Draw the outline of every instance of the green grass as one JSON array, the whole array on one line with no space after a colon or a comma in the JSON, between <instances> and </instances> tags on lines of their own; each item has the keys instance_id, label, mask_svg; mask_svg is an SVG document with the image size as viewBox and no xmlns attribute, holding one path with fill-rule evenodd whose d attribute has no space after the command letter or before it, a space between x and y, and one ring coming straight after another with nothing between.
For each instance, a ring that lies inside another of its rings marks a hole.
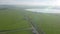
<instances>
[{"instance_id":1,"label":"green grass","mask_svg":"<svg viewBox=\"0 0 60 34\"><path fill-rule=\"evenodd\" d=\"M16 9L9 9L5 10L0 10L0 30L7 30L20 29L25 29L23 28L27 29L25 28L31 28L31 26L27 20L24 20L24 15L23 17L24 14L30 17L33 21L33 23L34 21L39 28L38 29L38 30L42 29L46 34L60 34L60 16L51 15L43 13L35 13L22 10ZM32 34L31 30L27 30L25 31L21 31L11 32L7 32L7 34Z\"/></svg>"},{"instance_id":2,"label":"green grass","mask_svg":"<svg viewBox=\"0 0 60 34\"><path fill-rule=\"evenodd\" d=\"M20 31L10 32L0 32L0 34L34 34L30 31L32 30L22 30L24 31Z\"/></svg>"},{"instance_id":3,"label":"green grass","mask_svg":"<svg viewBox=\"0 0 60 34\"><path fill-rule=\"evenodd\" d=\"M2 11L0 11L0 26L1 27L0 30L9 30L9 29L16 29L16 28L28 28L29 27L28 22L26 20L24 20L23 15L21 15L21 13L19 13L19 11L16 11L16 10L5 10L5 11L2 10ZM1 26L2 26L2 27Z\"/></svg>"},{"instance_id":4,"label":"green grass","mask_svg":"<svg viewBox=\"0 0 60 34\"><path fill-rule=\"evenodd\" d=\"M6 34L32 34L30 30L24 30L26 31L22 31L10 32L6 32Z\"/></svg>"},{"instance_id":5,"label":"green grass","mask_svg":"<svg viewBox=\"0 0 60 34\"><path fill-rule=\"evenodd\" d=\"M40 25L41 27L44 31L45 32L47 33L45 34L59 34L60 32L60 26L59 28L60 24L60 20L59 22L60 18L60 17L54 16L55 15L51 16L49 16L45 15L47 16L42 16L43 22L39 23L42 25Z\"/></svg>"},{"instance_id":6,"label":"green grass","mask_svg":"<svg viewBox=\"0 0 60 34\"><path fill-rule=\"evenodd\" d=\"M50 15L42 13L43 14L38 14L34 13L36 14L31 15L32 18L38 26L40 28L37 30L41 30L42 29L44 33L45 31L45 34L60 34L60 17L58 16Z\"/></svg>"},{"instance_id":7,"label":"green grass","mask_svg":"<svg viewBox=\"0 0 60 34\"><path fill-rule=\"evenodd\" d=\"M23 13L23 11L22 10L14 9L7 9L5 10L0 10L0 30L9 30L20 29L24 29L31 28L30 23L29 25L28 21L24 20ZM7 32L7 34L32 34L32 32L30 31L20 31L16 32ZM4 34L5 34L5 33L4 32Z\"/></svg>"}]
</instances>

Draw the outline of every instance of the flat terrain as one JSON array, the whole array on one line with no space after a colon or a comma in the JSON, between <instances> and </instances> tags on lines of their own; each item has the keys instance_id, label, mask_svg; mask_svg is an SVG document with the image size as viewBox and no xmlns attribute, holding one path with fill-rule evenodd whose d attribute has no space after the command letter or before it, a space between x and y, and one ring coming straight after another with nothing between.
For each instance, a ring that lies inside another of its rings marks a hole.
<instances>
[{"instance_id":1,"label":"flat terrain","mask_svg":"<svg viewBox=\"0 0 60 34\"><path fill-rule=\"evenodd\" d=\"M10 8L12 9L8 8L10 9L0 10L0 33L3 34L7 34L5 33L10 34L32 34L31 29L27 29L27 28L31 28L31 27L28 22L29 21L24 20L23 11L15 9ZM6 33L6 31L7 31L7 32ZM10 32L9 33L9 31L10 31Z\"/></svg>"},{"instance_id":2,"label":"flat terrain","mask_svg":"<svg viewBox=\"0 0 60 34\"><path fill-rule=\"evenodd\" d=\"M38 26L40 31L41 29L44 33L45 31L45 34L60 34L60 15L57 16L52 14L52 15L44 13L40 13L38 14L34 13L36 14L32 15L33 18L32 18Z\"/></svg>"},{"instance_id":3,"label":"flat terrain","mask_svg":"<svg viewBox=\"0 0 60 34\"><path fill-rule=\"evenodd\" d=\"M42 33L44 32L45 34L60 34L60 15L56 16L57 15L47 14L47 13L36 13L36 12L29 12L29 11L25 11L26 10L12 9L13 8L5 9L5 10L0 10L0 33L2 33L2 34L34 34L32 32L31 29L27 29L27 28L31 28L32 26L30 24L29 21L28 21L24 19L25 18L24 15L29 16L30 19L32 19L32 22L34 22L34 24L36 24L38 28L37 31L39 31ZM6 32L6 31L10 31L10 32ZM20 30L21 28L22 30ZM19 30L18 29L19 29ZM27 30L26 29L27 29ZM42 31L42 32L41 31Z\"/></svg>"}]
</instances>

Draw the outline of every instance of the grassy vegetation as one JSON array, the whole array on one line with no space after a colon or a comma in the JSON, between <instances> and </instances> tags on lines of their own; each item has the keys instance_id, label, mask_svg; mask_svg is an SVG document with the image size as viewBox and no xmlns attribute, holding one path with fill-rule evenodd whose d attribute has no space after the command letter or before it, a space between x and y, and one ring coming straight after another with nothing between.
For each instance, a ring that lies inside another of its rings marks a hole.
<instances>
[{"instance_id":1,"label":"grassy vegetation","mask_svg":"<svg viewBox=\"0 0 60 34\"><path fill-rule=\"evenodd\" d=\"M31 15L32 18L37 25L38 25L39 29L37 30L44 30L42 31L46 33L44 34L60 34L60 16L59 18L60 14L59 16L51 15L44 13L33 13L35 14Z\"/></svg>"},{"instance_id":2,"label":"grassy vegetation","mask_svg":"<svg viewBox=\"0 0 60 34\"><path fill-rule=\"evenodd\" d=\"M24 20L23 11L22 10L14 9L11 8L10 10L10 8L5 10L0 10L0 31L10 30L19 29L24 29L31 28L30 23L29 25L28 21ZM22 30L24 31L20 31L16 32L18 31L14 32L7 32L7 34L32 34L32 32L28 30L29 31L26 31ZM4 34L5 34L5 33L4 32Z\"/></svg>"},{"instance_id":3,"label":"grassy vegetation","mask_svg":"<svg viewBox=\"0 0 60 34\"><path fill-rule=\"evenodd\" d=\"M60 34L60 16L59 15L57 16L44 13L38 13L34 12L36 13L32 12L26 11L22 9L13 8L15 9L10 8L12 9L10 9L0 10L0 30L8 30L21 29L31 28L31 26L27 20L24 20L24 15L30 16L29 17L32 19L33 23L34 21L37 26L38 28L39 26L38 30L43 30L43 32L45 32L47 34ZM4 34L8 33L6 34L32 34L31 30L23 30L23 31L9 32L4 33Z\"/></svg>"},{"instance_id":4,"label":"grassy vegetation","mask_svg":"<svg viewBox=\"0 0 60 34\"><path fill-rule=\"evenodd\" d=\"M7 34L31 34L33 33L29 30L25 30L21 31L11 32L4 33Z\"/></svg>"}]
</instances>

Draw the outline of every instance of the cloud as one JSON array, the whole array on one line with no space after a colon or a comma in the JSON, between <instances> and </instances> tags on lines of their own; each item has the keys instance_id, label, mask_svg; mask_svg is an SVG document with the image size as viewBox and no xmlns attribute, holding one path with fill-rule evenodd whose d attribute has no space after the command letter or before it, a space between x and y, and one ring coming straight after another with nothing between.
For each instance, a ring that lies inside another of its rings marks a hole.
<instances>
[{"instance_id":1,"label":"cloud","mask_svg":"<svg viewBox=\"0 0 60 34\"><path fill-rule=\"evenodd\" d=\"M36 5L34 6L39 5L47 5L56 6L60 6L60 0L0 0L0 4L12 4L23 5Z\"/></svg>"},{"instance_id":2,"label":"cloud","mask_svg":"<svg viewBox=\"0 0 60 34\"><path fill-rule=\"evenodd\" d=\"M60 6L60 0L52 0L46 1L48 0L44 1L40 1L36 0L32 2L18 2L21 4L32 5L47 5L56 6Z\"/></svg>"}]
</instances>

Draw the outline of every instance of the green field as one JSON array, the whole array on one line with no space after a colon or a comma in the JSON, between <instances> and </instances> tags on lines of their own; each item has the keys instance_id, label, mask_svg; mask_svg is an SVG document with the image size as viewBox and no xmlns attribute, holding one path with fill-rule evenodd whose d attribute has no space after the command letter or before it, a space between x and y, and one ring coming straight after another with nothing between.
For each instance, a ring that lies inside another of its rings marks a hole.
<instances>
[{"instance_id":1,"label":"green field","mask_svg":"<svg viewBox=\"0 0 60 34\"><path fill-rule=\"evenodd\" d=\"M58 15L59 16L52 15L45 13L38 13L34 12L36 13L32 12L26 11L22 9L23 10L15 9L9 8L11 9L0 10L0 31L11 30L22 29L32 28L31 27L31 26L28 21L24 19L24 13L27 17L28 15L33 21L33 23L34 21L37 26L38 28L39 26L38 30L42 30L42 31L46 33L44 34L60 34L60 16ZM8 32L2 33L5 34L32 34L31 30L19 30L21 31ZM0 33L1 33L2 32L0 32Z\"/></svg>"},{"instance_id":2,"label":"green field","mask_svg":"<svg viewBox=\"0 0 60 34\"><path fill-rule=\"evenodd\" d=\"M26 31L24 30L23 29L31 28L30 24L28 23L28 21L24 20L23 13L21 10L17 10L17 9L6 9L6 10L0 10L0 31L6 31L7 30L9 31L9 30L16 30L17 29L18 30L18 29L22 31L18 31L18 32L9 32L9 33L7 32L8 34L32 34L31 30L26 30ZM21 29L22 29L22 30ZM22 30L23 30L23 31Z\"/></svg>"},{"instance_id":3,"label":"green field","mask_svg":"<svg viewBox=\"0 0 60 34\"><path fill-rule=\"evenodd\" d=\"M51 15L44 13L43 13L39 14L41 13L37 14L35 12L34 16L31 16L34 18L32 18L36 23L38 26L40 31L42 28L42 31L46 34L60 34L60 15L56 16L55 15Z\"/></svg>"}]
</instances>

